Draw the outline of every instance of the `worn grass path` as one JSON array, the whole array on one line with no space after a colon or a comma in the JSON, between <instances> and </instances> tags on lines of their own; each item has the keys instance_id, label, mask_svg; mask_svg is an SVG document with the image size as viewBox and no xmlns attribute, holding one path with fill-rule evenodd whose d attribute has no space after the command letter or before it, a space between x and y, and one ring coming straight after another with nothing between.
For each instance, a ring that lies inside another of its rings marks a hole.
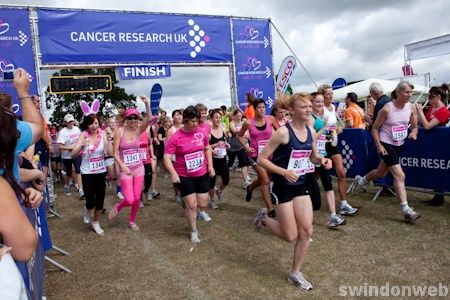
<instances>
[{"instance_id":1,"label":"worn grass path","mask_svg":"<svg viewBox=\"0 0 450 300\"><path fill-rule=\"evenodd\" d=\"M405 224L395 199L391 197L382 197L376 202L370 202L374 191L350 196L352 204L361 208L357 216L348 218L348 224L337 230L330 230L325 226L326 218L325 208L315 214L315 223L313 239L303 271L315 288L309 292L304 292L286 282L286 273L290 269L293 246L272 235L266 230L256 231L251 222L261 202L259 192L254 193L254 200L246 204L239 177L233 173L230 186L224 193L225 202L219 210L209 211L213 221L208 223L199 220L198 227L202 240L200 244L190 244L187 226L180 206L175 203L167 179L160 179L161 197L139 211L137 222L141 229L135 233L126 227L129 209L124 209L116 219L110 223L103 214L101 224L106 234L102 237L98 236L82 222L81 213L83 203L74 196L65 197L60 186L56 190L59 211L65 219L50 218L49 222L53 243L69 252L71 256L50 255L55 259L72 269L72 274L55 271L47 272L46 289L48 299L287 299L303 297L326 299L339 298L339 286L380 285L437 285L443 283L450 287L450 206L447 202L443 207L433 208L425 207L419 203L430 196L417 193L409 193L409 203L424 215L417 224ZM117 200L111 189L107 190L106 208L110 208Z\"/></svg>"}]
</instances>

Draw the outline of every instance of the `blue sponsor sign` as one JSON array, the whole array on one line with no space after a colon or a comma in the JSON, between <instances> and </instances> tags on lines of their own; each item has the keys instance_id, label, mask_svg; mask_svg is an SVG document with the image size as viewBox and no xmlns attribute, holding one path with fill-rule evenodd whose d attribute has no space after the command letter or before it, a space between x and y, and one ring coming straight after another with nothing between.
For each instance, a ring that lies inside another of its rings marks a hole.
<instances>
[{"instance_id":1,"label":"blue sponsor sign","mask_svg":"<svg viewBox=\"0 0 450 300\"><path fill-rule=\"evenodd\" d=\"M170 77L171 76L170 69L170 65L137 65L135 66L128 66L118 67L118 70L121 80L144 79L150 79Z\"/></svg>"},{"instance_id":2,"label":"blue sponsor sign","mask_svg":"<svg viewBox=\"0 0 450 300\"><path fill-rule=\"evenodd\" d=\"M15 113L21 115L22 113L16 96L16 92L12 83L13 71L19 67L23 68L29 73L30 83L30 94L38 94L38 90L36 76L36 70L33 49L33 43L30 28L29 14L27 9L14 9L0 8L0 90L11 95L14 101L13 108Z\"/></svg>"},{"instance_id":3,"label":"blue sponsor sign","mask_svg":"<svg viewBox=\"0 0 450 300\"><path fill-rule=\"evenodd\" d=\"M335 90L345 87L347 84L346 80L342 78L338 78L334 80L332 84L332 89Z\"/></svg>"},{"instance_id":4,"label":"blue sponsor sign","mask_svg":"<svg viewBox=\"0 0 450 300\"><path fill-rule=\"evenodd\" d=\"M245 110L245 93L250 92L257 98L261 98L266 100L266 110L268 114L271 111L275 97L274 77L272 59L272 51L270 37L270 25L268 20L254 20L232 19L233 23L234 48L235 52L235 63L236 77L238 92L239 107Z\"/></svg>"},{"instance_id":5,"label":"blue sponsor sign","mask_svg":"<svg viewBox=\"0 0 450 300\"><path fill-rule=\"evenodd\" d=\"M450 151L450 128L440 127L431 130L419 129L418 138L416 141L406 139L400 151L400 163L406 176L405 185L409 187L433 190L437 192L443 192L450 193ZM347 174L349 178L359 175L364 175L377 167L380 159L370 133L361 129L345 129L339 136L339 144ZM392 177L389 173L387 176L377 181L378 184L393 186L393 181ZM436 141L439 141L439 147L432 147L432 145L436 145Z\"/></svg>"},{"instance_id":6,"label":"blue sponsor sign","mask_svg":"<svg viewBox=\"0 0 450 300\"><path fill-rule=\"evenodd\" d=\"M108 12L54 10L50 9L38 9L40 44L43 63L110 63L133 62L232 62L230 18L201 16L156 14Z\"/></svg>"},{"instance_id":7,"label":"blue sponsor sign","mask_svg":"<svg viewBox=\"0 0 450 300\"><path fill-rule=\"evenodd\" d=\"M157 83L158 84L154 84L151 90L150 95L150 106L152 114L153 115L157 115L161 98L162 98L163 91L161 85Z\"/></svg>"}]
</instances>

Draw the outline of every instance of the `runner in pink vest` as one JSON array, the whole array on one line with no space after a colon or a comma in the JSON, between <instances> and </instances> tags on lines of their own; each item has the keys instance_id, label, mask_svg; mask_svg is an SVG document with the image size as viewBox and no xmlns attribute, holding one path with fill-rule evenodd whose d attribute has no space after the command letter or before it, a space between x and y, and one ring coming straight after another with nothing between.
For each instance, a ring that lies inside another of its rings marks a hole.
<instances>
[{"instance_id":1,"label":"runner in pink vest","mask_svg":"<svg viewBox=\"0 0 450 300\"><path fill-rule=\"evenodd\" d=\"M124 126L116 130L114 138L113 149L114 157L120 168L120 178L124 199L113 208L109 213L109 219L112 220L125 206L131 206L131 212L128 224L129 228L133 230L140 230L135 221L139 208L144 178L144 167L139 152L140 140L140 136L146 129L150 123L151 117L151 113L149 105L149 99L145 96L139 96L144 103L146 108L146 117L138 128L139 114L136 108L129 108L125 110L124 115L125 121Z\"/></svg>"},{"instance_id":2,"label":"runner in pink vest","mask_svg":"<svg viewBox=\"0 0 450 300\"><path fill-rule=\"evenodd\" d=\"M247 202L251 201L253 190L260 186L261 186L261 192L264 203L269 212L269 217L273 217L277 216L270 200L269 185L270 177L269 173L258 165L256 163L258 156L262 151L272 135L272 127L270 117L265 115L265 101L262 99L256 99L253 103L255 111L255 116L253 119L245 121L238 135L239 141L246 151L253 166L258 175L257 179L253 181L251 185L247 186L246 200ZM249 131L250 139L250 145L247 145L244 136L247 130Z\"/></svg>"},{"instance_id":3,"label":"runner in pink vest","mask_svg":"<svg viewBox=\"0 0 450 300\"><path fill-rule=\"evenodd\" d=\"M411 222L421 217L421 214L409 207L405 185L405 175L399 162L399 156L406 137L416 141L418 132L416 112L409 101L411 97L414 86L405 81L401 81L397 86L395 90L397 97L391 101L385 104L378 114L372 128L372 136L378 152L381 156L381 160L377 169L371 171L363 177L358 175L355 178L355 187L362 189L370 181L379 179L385 177L389 171L393 177L393 183L396 196L400 204L401 209L406 222ZM408 124L411 124L411 129L408 135Z\"/></svg>"}]
</instances>

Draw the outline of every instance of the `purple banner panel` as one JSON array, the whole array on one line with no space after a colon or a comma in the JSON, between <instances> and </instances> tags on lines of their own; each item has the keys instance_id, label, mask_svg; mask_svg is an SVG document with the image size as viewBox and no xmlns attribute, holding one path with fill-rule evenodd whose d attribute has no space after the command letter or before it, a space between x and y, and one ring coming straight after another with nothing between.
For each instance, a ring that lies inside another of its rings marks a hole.
<instances>
[{"instance_id":1,"label":"purple banner panel","mask_svg":"<svg viewBox=\"0 0 450 300\"><path fill-rule=\"evenodd\" d=\"M29 73L30 81L30 94L38 94L38 90L36 76L36 70L33 49L33 44L31 35L29 14L27 9L16 9L0 8L0 90L11 95L14 100L14 111L21 116L21 110L18 103L17 95L12 83L13 73L16 68L22 67Z\"/></svg>"},{"instance_id":2,"label":"purple banner panel","mask_svg":"<svg viewBox=\"0 0 450 300\"><path fill-rule=\"evenodd\" d=\"M232 62L230 18L218 17L180 15L91 11L38 9L40 42L43 63L112 63L145 62Z\"/></svg>"},{"instance_id":3,"label":"purple banner panel","mask_svg":"<svg viewBox=\"0 0 450 300\"><path fill-rule=\"evenodd\" d=\"M245 96L247 92L251 92L257 98L263 98L266 102L266 111L270 114L275 98L274 79L272 59L272 52L270 32L270 24L268 20L258 20L232 19L233 25L234 48L235 60L235 67L237 84L239 107L244 110L246 105L245 100Z\"/></svg>"}]
</instances>

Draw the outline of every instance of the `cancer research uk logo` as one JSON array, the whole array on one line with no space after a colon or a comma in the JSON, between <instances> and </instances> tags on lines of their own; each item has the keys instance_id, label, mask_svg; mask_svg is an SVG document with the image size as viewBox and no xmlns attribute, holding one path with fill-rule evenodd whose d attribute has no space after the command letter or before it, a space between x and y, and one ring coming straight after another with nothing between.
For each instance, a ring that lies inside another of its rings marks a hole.
<instances>
[{"instance_id":1,"label":"cancer research uk logo","mask_svg":"<svg viewBox=\"0 0 450 300\"><path fill-rule=\"evenodd\" d=\"M248 57L246 63L242 64L242 69L243 67L244 71L238 71L237 74L239 76L247 76L243 79L258 79L263 75L267 78L268 78L272 75L270 68L267 66L263 67L261 61L256 57Z\"/></svg>"},{"instance_id":2,"label":"cancer research uk logo","mask_svg":"<svg viewBox=\"0 0 450 300\"><path fill-rule=\"evenodd\" d=\"M350 169L354 162L353 157L354 159L354 153L352 149L351 150L349 144L348 146L345 140L342 140L341 142L342 148L341 153L342 151L343 160L344 170L347 171Z\"/></svg>"},{"instance_id":3,"label":"cancer research uk logo","mask_svg":"<svg viewBox=\"0 0 450 300\"><path fill-rule=\"evenodd\" d=\"M6 34L10 31L10 27L9 23L5 22L2 20L0 20L0 46L3 47L10 47L12 46L12 42L18 42L21 47L25 45L28 41L28 39L27 35L20 30L18 31L18 35L14 35Z\"/></svg>"},{"instance_id":4,"label":"cancer research uk logo","mask_svg":"<svg viewBox=\"0 0 450 300\"><path fill-rule=\"evenodd\" d=\"M269 40L264 36L260 37L260 33L259 32L255 27L251 26L246 26L243 31L238 35L238 39L236 41L235 39L235 44L242 48L261 48L261 44L266 49L269 45Z\"/></svg>"},{"instance_id":5,"label":"cancer research uk logo","mask_svg":"<svg viewBox=\"0 0 450 300\"><path fill-rule=\"evenodd\" d=\"M189 35L191 39L189 43L189 44L192 49L191 53L190 51L190 56L194 59L201 50L207 45L205 44L210 42L210 37L206 34L204 30L203 31L197 23L196 25L194 19L188 19L188 24L191 28L189 31Z\"/></svg>"},{"instance_id":6,"label":"cancer research uk logo","mask_svg":"<svg viewBox=\"0 0 450 300\"><path fill-rule=\"evenodd\" d=\"M260 99L264 99L264 92L258 88L252 88L248 91L251 93L256 97L254 98ZM271 108L273 106L274 102L274 100L269 96L266 102L266 106L267 104L268 108ZM244 102L239 104L243 107L244 107L247 105L246 102Z\"/></svg>"}]
</instances>

